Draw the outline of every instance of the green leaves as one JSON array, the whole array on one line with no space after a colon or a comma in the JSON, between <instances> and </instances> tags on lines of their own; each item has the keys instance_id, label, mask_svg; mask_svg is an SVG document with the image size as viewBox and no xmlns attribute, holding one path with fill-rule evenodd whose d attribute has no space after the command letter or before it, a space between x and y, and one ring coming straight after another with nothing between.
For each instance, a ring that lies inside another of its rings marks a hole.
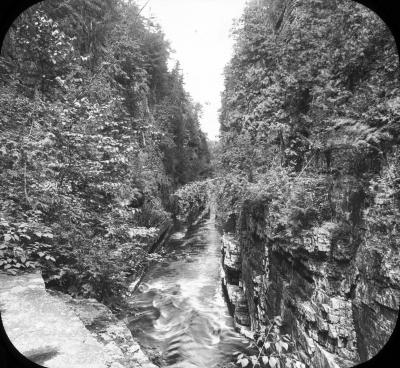
<instances>
[{"instance_id":1,"label":"green leaves","mask_svg":"<svg viewBox=\"0 0 400 368\"><path fill-rule=\"evenodd\" d=\"M206 139L200 129L199 120L200 109L185 91L182 73L178 66L170 72L168 66L169 47L161 30L137 15L136 5L118 1L73 0L57 2L44 2L31 8L19 18L10 31L4 55L0 59L1 78L0 95L0 250L0 269L14 274L27 269L40 267L52 285L71 285L69 292L75 295L91 296L106 301L125 293L128 276L139 272L148 262L160 260L160 255L147 255L148 244L160 226L171 214L165 210L170 196L180 185L208 176L209 170L209 155ZM143 200L134 210L127 205L140 192ZM144 236L129 236L129 229L145 227Z\"/></svg>"},{"instance_id":2,"label":"green leaves","mask_svg":"<svg viewBox=\"0 0 400 368\"><path fill-rule=\"evenodd\" d=\"M291 11L297 22L285 21L285 29L281 31L276 23L281 11L263 1L248 6L235 30L236 40L235 54L225 72L226 82L223 94L221 115L222 151L220 158L221 168L227 172L238 172L242 175L250 171L249 177L258 177L260 173L271 169L273 175L275 162L271 158L279 159L288 169L300 172L307 164L306 157L314 151L323 152L330 149L335 155L335 167L342 168L348 173L354 172L373 156L380 157L396 140L398 133L389 122L393 112L398 120L395 98L388 104L384 94L395 89L398 72L386 70L388 56L397 65L397 54L393 39L384 23L373 13L354 3L339 2L332 5L327 1L312 1L302 4L296 4ZM247 135L250 139L244 144Z\"/></svg>"},{"instance_id":3,"label":"green leaves","mask_svg":"<svg viewBox=\"0 0 400 368\"><path fill-rule=\"evenodd\" d=\"M249 355L242 353L234 353L239 354L236 359L238 365L246 364L252 367L286 368L305 368L306 366L303 362L304 359L301 354L295 347L290 335L286 334L282 335L280 329L283 325L283 319L279 316L275 316L269 325L264 326L259 330L254 332L254 337L252 342L250 345L250 349L253 353L253 355ZM258 353L254 355L254 351L258 351ZM307 361L307 356L304 357Z\"/></svg>"},{"instance_id":4,"label":"green leaves","mask_svg":"<svg viewBox=\"0 0 400 368\"><path fill-rule=\"evenodd\" d=\"M270 367L273 368L275 368L278 364L278 360L274 357L270 357L268 362Z\"/></svg>"},{"instance_id":5,"label":"green leaves","mask_svg":"<svg viewBox=\"0 0 400 368\"><path fill-rule=\"evenodd\" d=\"M173 198L174 203L173 204L174 210L175 212L183 222L194 220L194 217L196 217L205 209L209 202L209 193L212 186L211 181L207 180L197 181L183 186L174 193Z\"/></svg>"},{"instance_id":6,"label":"green leaves","mask_svg":"<svg viewBox=\"0 0 400 368\"><path fill-rule=\"evenodd\" d=\"M282 327L282 320L281 316L278 316L274 317L274 324L280 327L281 325Z\"/></svg>"},{"instance_id":7,"label":"green leaves","mask_svg":"<svg viewBox=\"0 0 400 368\"><path fill-rule=\"evenodd\" d=\"M43 242L53 239L53 235L50 231L50 229L39 222L37 216L37 212L27 214L27 221L14 222L10 219L0 218L0 237L4 237L0 247L0 254L3 259L0 265L4 269L8 271L14 270L13 274L18 270L37 267L38 263L35 261L42 259L55 262L55 258L47 253L52 246Z\"/></svg>"},{"instance_id":8,"label":"green leaves","mask_svg":"<svg viewBox=\"0 0 400 368\"><path fill-rule=\"evenodd\" d=\"M247 367L249 365L250 361L249 359L245 358L243 354L240 354L238 357L237 362L242 368Z\"/></svg>"},{"instance_id":9,"label":"green leaves","mask_svg":"<svg viewBox=\"0 0 400 368\"><path fill-rule=\"evenodd\" d=\"M261 356L261 360L264 365L267 365L269 361L269 360L268 356Z\"/></svg>"}]
</instances>

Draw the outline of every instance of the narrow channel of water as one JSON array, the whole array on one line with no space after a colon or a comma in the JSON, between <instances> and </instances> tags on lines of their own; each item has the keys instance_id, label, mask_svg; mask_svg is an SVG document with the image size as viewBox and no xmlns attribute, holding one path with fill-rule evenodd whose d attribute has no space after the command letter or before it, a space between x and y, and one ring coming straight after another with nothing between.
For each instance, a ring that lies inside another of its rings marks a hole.
<instances>
[{"instance_id":1,"label":"narrow channel of water","mask_svg":"<svg viewBox=\"0 0 400 368\"><path fill-rule=\"evenodd\" d=\"M230 315L221 290L221 240L212 220L208 219L203 221L185 234L175 233L166 246L169 254L165 262L158 264L147 273L138 289L131 299L132 312L127 318L129 327L134 335L144 347L161 353L159 364L164 367L189 368L195 367L208 368L215 367L222 363L229 362L234 351L244 351L247 341L233 329L233 319Z\"/></svg>"}]
</instances>

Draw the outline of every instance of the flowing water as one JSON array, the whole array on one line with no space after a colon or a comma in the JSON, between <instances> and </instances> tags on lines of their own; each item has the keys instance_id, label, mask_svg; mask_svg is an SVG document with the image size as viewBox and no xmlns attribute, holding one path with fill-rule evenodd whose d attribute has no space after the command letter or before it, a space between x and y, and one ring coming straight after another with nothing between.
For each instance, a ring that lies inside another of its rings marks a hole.
<instances>
[{"instance_id":1,"label":"flowing water","mask_svg":"<svg viewBox=\"0 0 400 368\"><path fill-rule=\"evenodd\" d=\"M131 300L132 312L128 319L128 325L134 335L145 349L160 352L160 365L164 367L189 368L193 367L210 368L231 360L233 351L244 351L247 340L236 332L221 290L221 240L212 220L204 220L185 234L175 233L166 246L169 255L165 261L156 265L146 275Z\"/></svg>"}]
</instances>

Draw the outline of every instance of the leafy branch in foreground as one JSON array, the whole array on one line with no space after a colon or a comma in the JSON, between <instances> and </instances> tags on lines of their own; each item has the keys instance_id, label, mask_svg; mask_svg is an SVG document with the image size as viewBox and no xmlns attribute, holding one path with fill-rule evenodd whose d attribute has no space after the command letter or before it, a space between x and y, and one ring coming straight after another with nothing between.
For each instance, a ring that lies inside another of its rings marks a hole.
<instances>
[{"instance_id":1,"label":"leafy branch in foreground","mask_svg":"<svg viewBox=\"0 0 400 368\"><path fill-rule=\"evenodd\" d=\"M306 368L306 356L303 357L299 352L294 341L290 335L286 334L281 334L282 319L280 316L276 316L267 326L262 326L260 330L254 333L254 339L251 343L251 347L250 351L255 352L251 356L244 353L237 353L236 363L242 367L259 367L282 368Z\"/></svg>"}]
</instances>

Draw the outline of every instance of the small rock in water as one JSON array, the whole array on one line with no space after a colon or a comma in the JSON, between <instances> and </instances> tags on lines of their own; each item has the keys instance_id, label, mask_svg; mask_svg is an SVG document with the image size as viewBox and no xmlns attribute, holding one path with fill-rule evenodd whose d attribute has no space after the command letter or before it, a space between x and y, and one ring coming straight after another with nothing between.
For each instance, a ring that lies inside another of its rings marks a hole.
<instances>
[{"instance_id":1,"label":"small rock in water","mask_svg":"<svg viewBox=\"0 0 400 368\"><path fill-rule=\"evenodd\" d=\"M123 365L117 362L113 362L110 367L111 368L125 368Z\"/></svg>"},{"instance_id":2,"label":"small rock in water","mask_svg":"<svg viewBox=\"0 0 400 368\"><path fill-rule=\"evenodd\" d=\"M177 239L177 240L181 239L185 237L185 233L183 232L176 232L178 233L174 233L171 237L173 239Z\"/></svg>"}]
</instances>

